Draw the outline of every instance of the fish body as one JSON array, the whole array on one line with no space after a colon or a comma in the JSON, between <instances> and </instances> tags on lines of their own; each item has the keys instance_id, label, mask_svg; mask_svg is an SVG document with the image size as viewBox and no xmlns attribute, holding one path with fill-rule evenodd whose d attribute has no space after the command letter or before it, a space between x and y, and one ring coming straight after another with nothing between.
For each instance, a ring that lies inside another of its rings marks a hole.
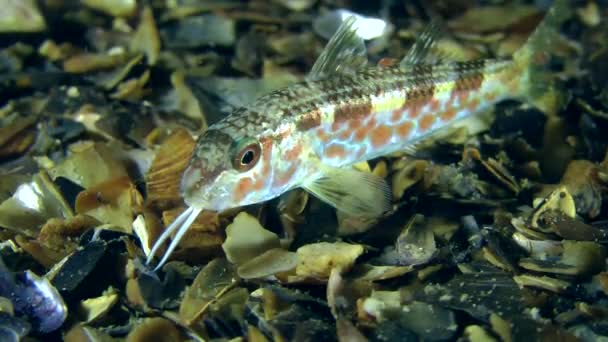
<instances>
[{"instance_id":1,"label":"fish body","mask_svg":"<svg viewBox=\"0 0 608 342\"><path fill-rule=\"evenodd\" d=\"M505 98L519 97L525 81L514 62L507 60L481 60L435 65L419 65L409 69L396 66L367 68L356 73L314 81L306 81L263 96L250 106L241 109L208 129L214 140L225 140L227 145L234 143L236 137L254 137L262 143L262 158L268 158L268 166L238 180L232 190L226 192L227 197L215 205L218 210L225 201L248 204L258 202L259 191L264 191L268 195L277 196L321 175L316 163L332 167L341 167L400 151L435 132L484 109ZM196 189L196 183L203 178L202 165L192 167L185 177L184 189ZM209 153L206 148L209 141L201 139L196 150L201 155L198 160L212 164L205 156ZM197 193L186 193L186 201L196 203Z\"/></svg>"},{"instance_id":2,"label":"fish body","mask_svg":"<svg viewBox=\"0 0 608 342\"><path fill-rule=\"evenodd\" d=\"M264 95L211 126L198 140L189 164L182 178L182 194L188 207L167 229L155 244L148 258L148 263L162 243L176 230L176 235L160 263L162 265L201 210L222 210L269 200L293 188L301 187L345 213L369 217L379 216L390 208L390 190L384 180L371 174L357 171L347 166L357 162L400 151L506 98L518 98L532 102L553 87L546 77L547 54L559 25L567 16L567 0L557 0L550 12L513 59L490 59L467 62L432 63L426 61L434 38L432 30L421 36L401 62L390 65L367 66L363 41L357 36L351 20L346 20L328 44L305 81Z\"/></svg>"}]
</instances>

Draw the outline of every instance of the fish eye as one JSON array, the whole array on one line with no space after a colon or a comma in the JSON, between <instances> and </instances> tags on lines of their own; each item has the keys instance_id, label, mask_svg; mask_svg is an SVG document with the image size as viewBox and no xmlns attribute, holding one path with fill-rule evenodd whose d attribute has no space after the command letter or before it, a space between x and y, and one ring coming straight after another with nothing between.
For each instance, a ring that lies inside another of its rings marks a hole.
<instances>
[{"instance_id":1,"label":"fish eye","mask_svg":"<svg viewBox=\"0 0 608 342\"><path fill-rule=\"evenodd\" d=\"M248 171L256 165L260 157L261 153L261 148L259 142L253 139L244 139L236 143L234 151L235 151L232 163L234 168L239 171L242 172Z\"/></svg>"}]
</instances>

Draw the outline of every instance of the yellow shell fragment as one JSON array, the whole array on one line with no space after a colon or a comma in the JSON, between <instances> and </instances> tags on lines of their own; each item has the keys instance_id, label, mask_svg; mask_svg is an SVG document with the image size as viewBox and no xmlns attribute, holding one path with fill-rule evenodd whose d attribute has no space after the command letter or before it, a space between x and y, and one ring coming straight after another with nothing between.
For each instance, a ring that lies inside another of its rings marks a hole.
<instances>
[{"instance_id":1,"label":"yellow shell fragment","mask_svg":"<svg viewBox=\"0 0 608 342\"><path fill-rule=\"evenodd\" d=\"M495 313L491 313L489 318L492 329L501 339L503 341L508 342L512 342L512 327L510 322L504 319Z\"/></svg>"},{"instance_id":2,"label":"yellow shell fragment","mask_svg":"<svg viewBox=\"0 0 608 342\"><path fill-rule=\"evenodd\" d=\"M508 7L498 6L487 6L473 7L457 18L450 21L448 25L451 29L462 32L475 33L480 33L502 31L515 26L524 21L538 14L538 9L530 5L512 5ZM495 19L500 17L500 21Z\"/></svg>"},{"instance_id":3,"label":"yellow shell fragment","mask_svg":"<svg viewBox=\"0 0 608 342\"><path fill-rule=\"evenodd\" d=\"M68 342L94 341L108 341L112 340L112 337L106 333L98 329L88 326L81 324L76 324L67 331L63 337L63 341Z\"/></svg>"},{"instance_id":4,"label":"yellow shell fragment","mask_svg":"<svg viewBox=\"0 0 608 342\"><path fill-rule=\"evenodd\" d=\"M20 155L26 151L34 142L36 137L35 132L35 126L36 116L29 116L31 117L20 118L9 124L4 127L0 127L0 158L12 157Z\"/></svg>"},{"instance_id":5,"label":"yellow shell fragment","mask_svg":"<svg viewBox=\"0 0 608 342\"><path fill-rule=\"evenodd\" d=\"M249 279L262 278L274 275L281 272L287 272L292 270L298 265L298 257L296 253L290 252L280 248L273 248L241 265L237 270L237 274L244 279Z\"/></svg>"},{"instance_id":6,"label":"yellow shell fragment","mask_svg":"<svg viewBox=\"0 0 608 342\"><path fill-rule=\"evenodd\" d=\"M101 318L117 303L118 299L118 293L113 290L106 294L99 297L86 299L80 303L79 308L81 313L83 317L84 322L89 323L93 322Z\"/></svg>"},{"instance_id":7,"label":"yellow shell fragment","mask_svg":"<svg viewBox=\"0 0 608 342\"><path fill-rule=\"evenodd\" d=\"M587 276L595 274L602 271L605 266L605 261L607 254L606 248L600 244L588 241L572 241L564 240L562 244L564 249L563 255L561 261L565 264L574 266L579 274Z\"/></svg>"},{"instance_id":8,"label":"yellow shell fragment","mask_svg":"<svg viewBox=\"0 0 608 342\"><path fill-rule=\"evenodd\" d=\"M237 283L238 279L235 273L234 267L224 259L215 259L210 262L201 270L185 293L179 309L179 316L181 321L188 326L199 320L209 308L209 304L218 299L231 289Z\"/></svg>"},{"instance_id":9,"label":"yellow shell fragment","mask_svg":"<svg viewBox=\"0 0 608 342\"><path fill-rule=\"evenodd\" d=\"M63 70L69 73L79 74L96 71L113 69L122 65L128 60L128 56L125 54L118 54L96 53L83 52L69 57L63 63Z\"/></svg>"},{"instance_id":10,"label":"yellow shell fragment","mask_svg":"<svg viewBox=\"0 0 608 342\"><path fill-rule=\"evenodd\" d=\"M595 1L588 1L586 6L583 8L579 8L576 10L576 14L585 25L592 27L594 27L600 24L602 16L601 11L598 5Z\"/></svg>"},{"instance_id":11,"label":"yellow shell fragment","mask_svg":"<svg viewBox=\"0 0 608 342\"><path fill-rule=\"evenodd\" d=\"M231 224L226 227L226 239L222 246L228 260L235 264L240 265L246 262L270 249L280 247L280 242L278 236L274 233L267 230L263 227L256 218L245 212L241 212L236 216Z\"/></svg>"},{"instance_id":12,"label":"yellow shell fragment","mask_svg":"<svg viewBox=\"0 0 608 342\"><path fill-rule=\"evenodd\" d=\"M402 197L406 190L410 188L415 185L423 179L426 171L429 164L427 161L418 160L410 161L408 160L404 167L392 175L392 191L394 200L398 200Z\"/></svg>"},{"instance_id":13,"label":"yellow shell fragment","mask_svg":"<svg viewBox=\"0 0 608 342\"><path fill-rule=\"evenodd\" d=\"M538 221L545 212L553 210L561 212L571 218L575 218L576 214L575 201L565 186L560 186L543 199L538 199L534 201L535 210L530 219L531 226L535 228L539 227Z\"/></svg>"},{"instance_id":14,"label":"yellow shell fragment","mask_svg":"<svg viewBox=\"0 0 608 342\"><path fill-rule=\"evenodd\" d=\"M14 308L12 303L11 300L5 297L0 297L0 312L3 313L7 313L12 316L14 315Z\"/></svg>"},{"instance_id":15,"label":"yellow shell fragment","mask_svg":"<svg viewBox=\"0 0 608 342\"><path fill-rule=\"evenodd\" d=\"M356 273L355 279L359 281L378 281L396 278L404 275L413 271L415 267L411 266L378 266L367 264L361 264L357 265L353 272Z\"/></svg>"},{"instance_id":16,"label":"yellow shell fragment","mask_svg":"<svg viewBox=\"0 0 608 342\"><path fill-rule=\"evenodd\" d=\"M196 97L190 88L186 83L184 73L180 71L177 71L171 74L171 82L175 90L177 101L177 106L181 112L185 114L188 117L199 122L201 131L205 131L208 126L205 116Z\"/></svg>"},{"instance_id":17,"label":"yellow shell fragment","mask_svg":"<svg viewBox=\"0 0 608 342\"><path fill-rule=\"evenodd\" d=\"M526 274L521 274L523 275L514 276L513 279L520 287L531 287L538 288L558 293L564 291L570 286L569 282L554 278L546 276L537 276Z\"/></svg>"},{"instance_id":18,"label":"yellow shell fragment","mask_svg":"<svg viewBox=\"0 0 608 342\"><path fill-rule=\"evenodd\" d=\"M137 0L105 0L101 1L97 0L81 0L84 4L92 8L103 12L113 16L120 17L127 17L133 15L137 7Z\"/></svg>"},{"instance_id":19,"label":"yellow shell fragment","mask_svg":"<svg viewBox=\"0 0 608 342\"><path fill-rule=\"evenodd\" d=\"M31 182L24 183L15 190L12 196L8 198L0 204L0 227L28 236L33 237L37 235L41 226L50 218L68 218L73 217L72 209L63 197L56 185L50 180L46 172L42 171L33 176Z\"/></svg>"},{"instance_id":20,"label":"yellow shell fragment","mask_svg":"<svg viewBox=\"0 0 608 342\"><path fill-rule=\"evenodd\" d=\"M149 89L146 89L145 86L150 78L150 71L146 69L140 76L136 78L132 78L123 82L119 84L115 92L109 95L111 98L129 101L141 101L145 95L149 94Z\"/></svg>"},{"instance_id":21,"label":"yellow shell fragment","mask_svg":"<svg viewBox=\"0 0 608 342\"><path fill-rule=\"evenodd\" d=\"M80 192L77 196L75 205L77 214L86 214L104 223L114 224L114 228L130 234L132 231L132 226L134 218L132 213L138 208L140 208L143 202L143 198L134 185L128 177L121 177L100 183Z\"/></svg>"},{"instance_id":22,"label":"yellow shell fragment","mask_svg":"<svg viewBox=\"0 0 608 342\"><path fill-rule=\"evenodd\" d=\"M602 203L602 194L601 187L596 176L599 170L598 165L590 161L575 159L568 164L563 174L560 184L566 187L566 188L575 200L576 208L579 214L588 216L593 218L600 214Z\"/></svg>"},{"instance_id":23,"label":"yellow shell fragment","mask_svg":"<svg viewBox=\"0 0 608 342\"><path fill-rule=\"evenodd\" d=\"M364 161L365 162L361 162L353 164L353 168L359 171L364 172L370 172L372 171L370 166L368 162Z\"/></svg>"},{"instance_id":24,"label":"yellow shell fragment","mask_svg":"<svg viewBox=\"0 0 608 342\"><path fill-rule=\"evenodd\" d=\"M115 151L108 144L88 142L75 144L70 146L70 151L72 155L48 171L53 180L59 177L64 177L81 186L86 189L106 181L120 177L129 177L125 167L114 155Z\"/></svg>"},{"instance_id":25,"label":"yellow shell fragment","mask_svg":"<svg viewBox=\"0 0 608 342\"><path fill-rule=\"evenodd\" d=\"M0 32L38 32L46 30L46 22L37 5L37 1L33 0L8 0L2 2L2 7L0 11Z\"/></svg>"},{"instance_id":26,"label":"yellow shell fragment","mask_svg":"<svg viewBox=\"0 0 608 342\"><path fill-rule=\"evenodd\" d=\"M181 341L180 333L172 322L166 319L158 317L147 318L135 325L134 329L129 333L126 339L127 342L161 341Z\"/></svg>"},{"instance_id":27,"label":"yellow shell fragment","mask_svg":"<svg viewBox=\"0 0 608 342\"><path fill-rule=\"evenodd\" d=\"M145 6L140 15L140 22L137 28L137 30L131 42L131 49L145 53L149 65L154 65L159 58L161 47L160 35L156 24L152 10L149 6Z\"/></svg>"},{"instance_id":28,"label":"yellow shell fragment","mask_svg":"<svg viewBox=\"0 0 608 342\"><path fill-rule=\"evenodd\" d=\"M349 270L353 265L355 261L364 251L363 246L341 242L332 243L324 242L306 245L298 248L297 253L299 261L296 270L296 274L300 276L305 276L313 278L328 278L333 268L337 268L343 271Z\"/></svg>"}]
</instances>

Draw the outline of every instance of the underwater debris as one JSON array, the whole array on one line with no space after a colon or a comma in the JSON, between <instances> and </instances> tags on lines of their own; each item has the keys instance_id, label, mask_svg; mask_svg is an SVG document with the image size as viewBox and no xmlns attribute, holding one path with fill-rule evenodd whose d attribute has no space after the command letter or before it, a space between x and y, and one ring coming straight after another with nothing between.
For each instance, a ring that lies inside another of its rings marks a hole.
<instances>
[{"instance_id":1,"label":"underwater debris","mask_svg":"<svg viewBox=\"0 0 608 342\"><path fill-rule=\"evenodd\" d=\"M49 333L59 328L67 318L68 310L64 301L57 288L52 285L47 278L39 276L28 270L22 272L14 273L9 270L2 259L0 259L0 296L10 299L15 312L26 317L27 321L35 331L42 333ZM20 335L27 331L27 326L18 322L11 322L10 316L3 319L7 323L12 323L10 328L15 334ZM21 328L16 331L15 328Z\"/></svg>"},{"instance_id":2,"label":"underwater debris","mask_svg":"<svg viewBox=\"0 0 608 342\"><path fill-rule=\"evenodd\" d=\"M600 340L606 336L608 287L608 218L606 208L608 173L608 81L606 7L602 1L566 2L563 25L542 28L552 55L536 54L528 77L535 81L524 96L487 106L484 114L393 153L383 153L339 170L363 175L366 182L326 183L309 191L285 186L280 196L219 212L204 207L196 217L181 182L200 137L216 132L219 122L244 131L251 116L260 118L254 127L279 132L260 147L262 160L270 147L281 158L303 161L310 157L291 151L301 130L325 125L333 113L342 118L397 104L410 112L376 123L377 129L364 131L368 116L327 125L329 131L369 138L368 146L395 131L410 132L428 123L428 112L444 112L446 104L474 108L503 94L489 92L479 99L461 91L493 82L496 63L478 62L489 57L506 62L519 52L546 15L550 3L529 0L513 1L341 2L322 0L230 1L20 1L6 0L0 18L0 267L0 340L132 341L243 340L255 341L288 340L358 341L431 340L511 341L520 340ZM368 80L349 83L350 74L404 69L422 86L393 91ZM346 38L347 50L331 50L315 65L324 45L351 14L358 30ZM292 126L289 120L268 124L266 106L256 107L257 98L276 95L282 119L310 114ZM367 181L382 186L384 197L369 196L349 210L335 198L351 201L349 194L362 193ZM294 84L315 85L315 101L332 104L310 111L305 93L281 98ZM254 187L240 195L255 197L268 181L279 181L279 169L271 168ZM237 140L217 157L234 167ZM472 77L449 78L449 82L427 82L444 74L438 66L459 66L446 74ZM554 92L540 99L537 87L547 79L554 79ZM189 215L190 229L162 234ZM205 159L197 167L211 174L224 171ZM154 271L147 262L171 254L166 263ZM362 93L359 101L342 100L354 87ZM375 203L383 214L359 217ZM242 116L230 115L242 107L261 109ZM338 156L349 145L327 148ZM224 138L219 134L212 141L201 139L206 147ZM515 76L526 76L523 63ZM317 198L326 193L345 196Z\"/></svg>"}]
</instances>

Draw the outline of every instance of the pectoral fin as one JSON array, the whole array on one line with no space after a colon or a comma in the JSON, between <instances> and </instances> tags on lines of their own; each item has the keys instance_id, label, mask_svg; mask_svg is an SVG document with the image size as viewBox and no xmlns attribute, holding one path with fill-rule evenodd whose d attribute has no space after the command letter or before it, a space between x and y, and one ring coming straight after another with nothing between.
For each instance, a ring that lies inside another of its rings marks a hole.
<instances>
[{"instance_id":1,"label":"pectoral fin","mask_svg":"<svg viewBox=\"0 0 608 342\"><path fill-rule=\"evenodd\" d=\"M337 209L353 216L374 218L379 217L391 208L391 192L389 187L384 179L370 173L362 172L347 168L338 168L322 166L321 169L322 176L304 184L302 187L323 201L331 205Z\"/></svg>"}]
</instances>

